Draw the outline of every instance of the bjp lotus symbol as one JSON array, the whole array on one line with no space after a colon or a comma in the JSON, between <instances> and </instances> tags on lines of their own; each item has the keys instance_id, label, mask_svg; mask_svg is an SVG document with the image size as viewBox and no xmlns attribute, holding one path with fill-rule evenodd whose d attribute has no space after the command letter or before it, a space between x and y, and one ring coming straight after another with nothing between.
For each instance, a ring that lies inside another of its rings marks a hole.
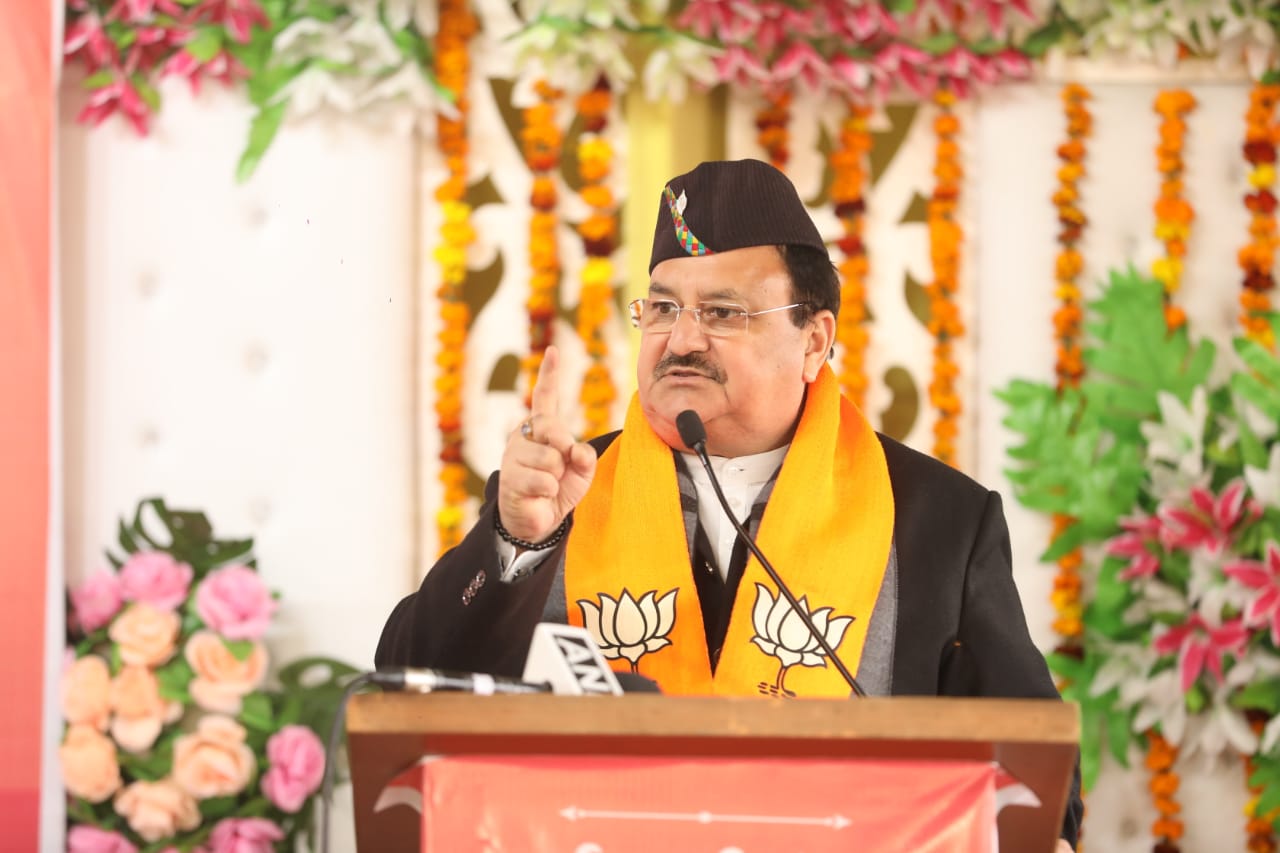
<instances>
[{"instance_id":1,"label":"bjp lotus symbol","mask_svg":"<svg viewBox=\"0 0 1280 853\"><path fill-rule=\"evenodd\" d=\"M599 605L583 598L577 602L582 612L585 627L591 632L605 659L625 658L630 662L632 672L638 672L638 661L642 656L671 644L667 636L674 625L677 589L673 589L658 599L656 589L645 593L638 601L624 588L620 597L616 600L602 593L598 594Z\"/></svg>"},{"instance_id":2,"label":"bjp lotus symbol","mask_svg":"<svg viewBox=\"0 0 1280 853\"><path fill-rule=\"evenodd\" d=\"M785 674L790 667L797 664L813 667L826 665L825 653L821 648L818 638L811 632L795 609L780 595L775 599L767 587L757 582L757 596L753 611L753 626L756 634L750 640L766 654L777 658L781 665L774 685L760 684L761 692L777 695L794 696L795 694L784 687ZM837 649L854 617L845 616L830 618L834 608L825 607L809 612L807 597L802 596L797 602L809 615L814 625L832 649Z\"/></svg>"}]
</instances>

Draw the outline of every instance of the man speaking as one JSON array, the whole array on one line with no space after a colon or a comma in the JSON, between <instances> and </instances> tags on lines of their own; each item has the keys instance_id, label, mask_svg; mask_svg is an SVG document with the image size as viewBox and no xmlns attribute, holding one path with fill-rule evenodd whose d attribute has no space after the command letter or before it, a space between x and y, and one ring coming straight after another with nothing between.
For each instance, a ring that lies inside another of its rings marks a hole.
<instances>
[{"instance_id":1,"label":"man speaking","mask_svg":"<svg viewBox=\"0 0 1280 853\"><path fill-rule=\"evenodd\" d=\"M848 697L844 665L868 694L1056 698L1057 694L1042 657L1031 641L1012 576L1008 535L999 497L950 467L876 433L856 407L842 397L828 360L835 338L840 286L825 245L789 179L766 163L748 160L705 163L668 183L661 194L651 255L649 295L630 304L631 318L641 331L637 389L620 432L577 443L557 408L558 353L549 347L533 394L532 415L511 434L476 527L431 569L419 590L395 607L378 645L376 663L441 667L519 676L536 623L555 620L587 627L615 669L646 675L672 694ZM705 426L706 467L681 437L677 418ZM781 589L727 516L716 490L782 581ZM1082 806L1074 789L1062 835L1074 845Z\"/></svg>"}]
</instances>

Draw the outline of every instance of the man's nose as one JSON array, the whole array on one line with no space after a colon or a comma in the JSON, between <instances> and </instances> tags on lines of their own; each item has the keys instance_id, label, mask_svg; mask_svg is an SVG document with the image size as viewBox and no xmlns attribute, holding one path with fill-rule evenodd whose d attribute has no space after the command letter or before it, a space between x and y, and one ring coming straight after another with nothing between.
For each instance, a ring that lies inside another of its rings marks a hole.
<instances>
[{"instance_id":1,"label":"man's nose","mask_svg":"<svg viewBox=\"0 0 1280 853\"><path fill-rule=\"evenodd\" d=\"M668 344L668 351L679 354L695 351L705 351L708 346L707 336L701 328L696 314L691 310L682 310L670 332Z\"/></svg>"}]
</instances>

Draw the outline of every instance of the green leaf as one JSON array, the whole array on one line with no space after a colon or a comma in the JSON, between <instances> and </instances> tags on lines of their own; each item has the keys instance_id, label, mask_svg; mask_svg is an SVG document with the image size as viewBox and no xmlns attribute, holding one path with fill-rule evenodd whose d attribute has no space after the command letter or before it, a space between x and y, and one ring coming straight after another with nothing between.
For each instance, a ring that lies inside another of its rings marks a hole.
<instances>
[{"instance_id":1,"label":"green leaf","mask_svg":"<svg viewBox=\"0 0 1280 853\"><path fill-rule=\"evenodd\" d=\"M224 638L223 642L228 651L239 661L246 661L252 653L256 645L252 640L229 640Z\"/></svg>"},{"instance_id":2,"label":"green leaf","mask_svg":"<svg viewBox=\"0 0 1280 853\"><path fill-rule=\"evenodd\" d=\"M1084 543L1086 530L1083 525L1076 523L1067 528L1051 542L1050 546L1040 557L1041 562L1050 563L1056 561Z\"/></svg>"},{"instance_id":3,"label":"green leaf","mask_svg":"<svg viewBox=\"0 0 1280 853\"><path fill-rule=\"evenodd\" d=\"M941 55L955 48L959 43L959 37L953 32L945 31L933 35L923 40L918 47L935 56Z\"/></svg>"},{"instance_id":4,"label":"green leaf","mask_svg":"<svg viewBox=\"0 0 1280 853\"><path fill-rule=\"evenodd\" d=\"M261 109L254 118L251 125L248 144L239 161L236 178L240 182L245 182L251 177L278 131L288 106L287 102L281 102L269 107Z\"/></svg>"},{"instance_id":5,"label":"green leaf","mask_svg":"<svg viewBox=\"0 0 1280 853\"><path fill-rule=\"evenodd\" d=\"M102 70L88 76L83 80L81 85L84 89L92 91L108 85L115 81L115 74L110 70Z\"/></svg>"},{"instance_id":6,"label":"green leaf","mask_svg":"<svg viewBox=\"0 0 1280 853\"><path fill-rule=\"evenodd\" d=\"M238 796L225 796L205 799L199 802L200 815L207 821L212 822L229 815L235 811L239 801Z\"/></svg>"},{"instance_id":7,"label":"green leaf","mask_svg":"<svg viewBox=\"0 0 1280 853\"><path fill-rule=\"evenodd\" d=\"M198 27L195 37L186 43L185 51L202 64L212 60L221 50L224 39L224 31L222 27L208 26Z\"/></svg>"},{"instance_id":8,"label":"green leaf","mask_svg":"<svg viewBox=\"0 0 1280 853\"><path fill-rule=\"evenodd\" d=\"M238 719L248 728L264 732L274 731L275 727L270 700L262 692L253 692L244 697Z\"/></svg>"},{"instance_id":9,"label":"green leaf","mask_svg":"<svg viewBox=\"0 0 1280 853\"><path fill-rule=\"evenodd\" d=\"M194 677L194 671L184 657L179 656L155 671L161 697L169 701L190 702L189 684Z\"/></svg>"},{"instance_id":10,"label":"green leaf","mask_svg":"<svg viewBox=\"0 0 1280 853\"><path fill-rule=\"evenodd\" d=\"M161 104L161 98L157 89L144 77L140 75L135 75L131 80L140 97L152 112L159 111Z\"/></svg>"},{"instance_id":11,"label":"green leaf","mask_svg":"<svg viewBox=\"0 0 1280 853\"><path fill-rule=\"evenodd\" d=\"M1266 681L1253 681L1231 696L1230 704L1235 707L1245 709L1257 709L1272 715L1280 713L1280 678Z\"/></svg>"},{"instance_id":12,"label":"green leaf","mask_svg":"<svg viewBox=\"0 0 1280 853\"><path fill-rule=\"evenodd\" d=\"M1030 34L1020 47L1021 51L1032 58L1041 58L1052 47L1061 41L1064 34L1062 26L1059 22L1055 20L1038 29Z\"/></svg>"},{"instance_id":13,"label":"green leaf","mask_svg":"<svg viewBox=\"0 0 1280 853\"><path fill-rule=\"evenodd\" d=\"M1113 712L1106 715L1106 729L1108 749L1112 757L1123 766L1127 766L1129 745L1135 740L1131 728L1131 718L1128 713L1118 712Z\"/></svg>"}]
</instances>

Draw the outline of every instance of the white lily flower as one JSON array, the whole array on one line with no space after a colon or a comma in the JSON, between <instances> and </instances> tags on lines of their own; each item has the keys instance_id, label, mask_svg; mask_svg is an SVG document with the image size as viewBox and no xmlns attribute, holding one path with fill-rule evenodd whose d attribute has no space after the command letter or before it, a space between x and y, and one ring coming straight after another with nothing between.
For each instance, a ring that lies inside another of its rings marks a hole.
<instances>
[{"instance_id":1,"label":"white lily flower","mask_svg":"<svg viewBox=\"0 0 1280 853\"><path fill-rule=\"evenodd\" d=\"M608 29L613 27L615 20L625 25L633 27L639 25L632 14L628 0L546 0L542 5L546 15L584 21L590 26L599 29Z\"/></svg>"},{"instance_id":2,"label":"white lily flower","mask_svg":"<svg viewBox=\"0 0 1280 853\"><path fill-rule=\"evenodd\" d=\"M1244 472L1247 485L1254 497L1266 507L1280 509L1280 443L1272 445L1269 456L1267 469L1262 469L1246 466Z\"/></svg>"},{"instance_id":3,"label":"white lily flower","mask_svg":"<svg viewBox=\"0 0 1280 853\"><path fill-rule=\"evenodd\" d=\"M1187 729L1187 712L1177 667L1165 670L1150 678L1144 683L1132 685L1133 693L1142 697L1137 703L1137 710L1132 723L1132 731L1139 733L1146 731L1158 723L1165 739L1175 746L1180 746Z\"/></svg>"},{"instance_id":4,"label":"white lily flower","mask_svg":"<svg viewBox=\"0 0 1280 853\"><path fill-rule=\"evenodd\" d=\"M1146 452L1148 461L1169 463L1188 483L1203 474L1204 432L1208 415L1208 401L1206 388L1199 386L1193 392L1189 407L1185 405L1174 395L1162 390L1156 396L1161 415L1159 423L1143 422L1141 430L1148 443Z\"/></svg>"},{"instance_id":5,"label":"white lily flower","mask_svg":"<svg viewBox=\"0 0 1280 853\"><path fill-rule=\"evenodd\" d=\"M719 79L714 60L717 50L696 40L678 37L666 40L652 51L646 62L642 72L645 95L651 101L669 100L676 103L682 103L686 98L689 77L706 87L714 86Z\"/></svg>"},{"instance_id":6,"label":"white lily flower","mask_svg":"<svg viewBox=\"0 0 1280 853\"><path fill-rule=\"evenodd\" d=\"M440 96L419 67L409 62L396 71L378 80L358 97L357 102L362 107L388 101L400 101L415 112L429 114L433 119L438 114L449 119L457 119L459 114L456 104Z\"/></svg>"},{"instance_id":7,"label":"white lily flower","mask_svg":"<svg viewBox=\"0 0 1280 853\"><path fill-rule=\"evenodd\" d=\"M273 56L281 65L290 65L307 59L316 58L341 63L354 62L355 55L340 26L331 22L323 22L313 18L304 17L291 24L278 33L273 42Z\"/></svg>"},{"instance_id":8,"label":"white lily flower","mask_svg":"<svg viewBox=\"0 0 1280 853\"><path fill-rule=\"evenodd\" d=\"M1137 586L1138 597L1126 610L1123 617L1125 623L1131 625L1149 622L1155 614L1177 612L1185 612L1188 606L1188 601L1181 591L1155 578L1149 578Z\"/></svg>"},{"instance_id":9,"label":"white lily flower","mask_svg":"<svg viewBox=\"0 0 1280 853\"><path fill-rule=\"evenodd\" d=\"M277 93L276 102L288 100L290 104L290 116L295 119L307 116L315 112L325 105L331 106L343 112L349 113L356 109L356 97L349 83L338 79L322 68L312 67L302 72Z\"/></svg>"},{"instance_id":10,"label":"white lily flower","mask_svg":"<svg viewBox=\"0 0 1280 853\"><path fill-rule=\"evenodd\" d=\"M404 30L415 17L417 0L382 0L382 12L387 25L393 31Z\"/></svg>"},{"instance_id":11,"label":"white lily flower","mask_svg":"<svg viewBox=\"0 0 1280 853\"><path fill-rule=\"evenodd\" d=\"M1156 653L1148 646L1129 643L1112 645L1107 651L1105 662L1098 670L1090 686L1089 695L1096 697L1104 694L1113 688L1118 687L1120 704L1124 707L1131 706L1141 699L1141 695L1134 695L1132 685L1140 685L1145 683L1147 676L1157 659Z\"/></svg>"},{"instance_id":12,"label":"white lily flower","mask_svg":"<svg viewBox=\"0 0 1280 853\"><path fill-rule=\"evenodd\" d=\"M389 67L396 67L404 61L403 56L383 24L378 19L361 17L353 20L346 29L346 38L359 48L358 62L361 69L373 73L377 73Z\"/></svg>"}]
</instances>

